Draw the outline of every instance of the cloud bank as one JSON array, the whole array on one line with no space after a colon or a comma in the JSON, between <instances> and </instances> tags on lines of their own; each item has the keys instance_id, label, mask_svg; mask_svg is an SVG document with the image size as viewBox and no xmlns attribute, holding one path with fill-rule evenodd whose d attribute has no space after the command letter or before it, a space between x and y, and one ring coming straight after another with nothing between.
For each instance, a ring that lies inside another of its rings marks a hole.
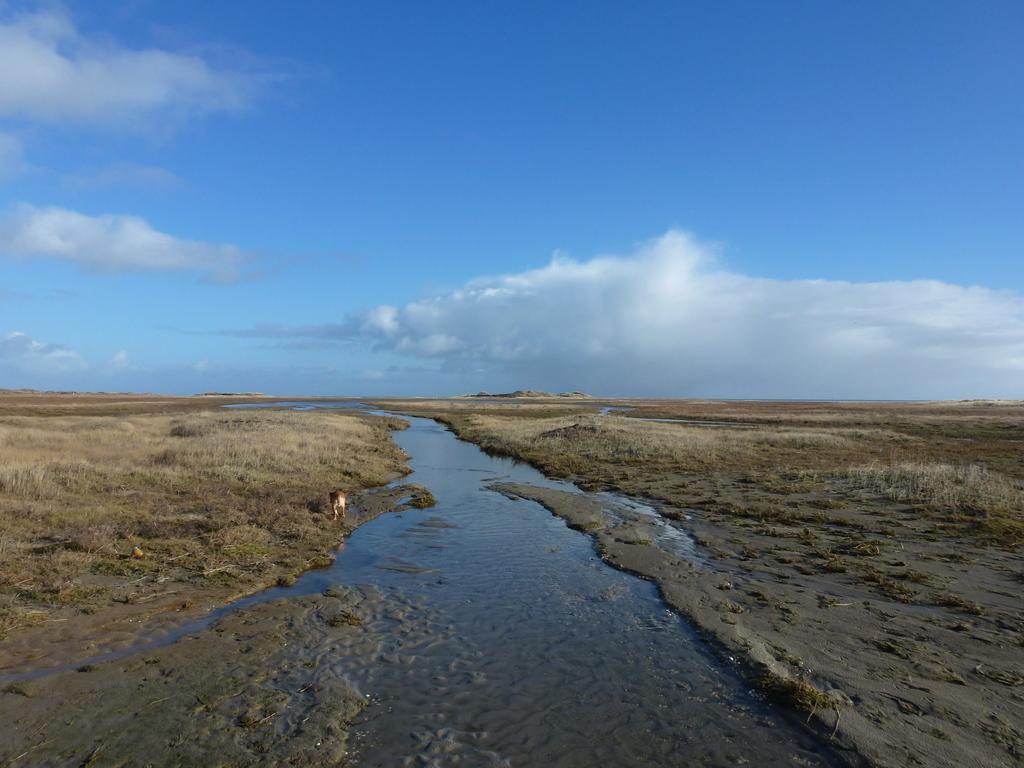
<instances>
[{"instance_id":1,"label":"cloud bank","mask_svg":"<svg viewBox=\"0 0 1024 768\"><path fill-rule=\"evenodd\" d=\"M131 49L108 40L85 38L67 13L57 7L35 12L8 15L0 21L0 115L55 122L128 123L141 120L179 118L195 114L242 109L250 102L261 82L259 75L216 66L199 55L155 49Z\"/></svg>"},{"instance_id":2,"label":"cloud bank","mask_svg":"<svg viewBox=\"0 0 1024 768\"><path fill-rule=\"evenodd\" d=\"M927 280L860 283L819 280L784 281L737 274L720 267L711 251L685 232L671 231L626 256L607 256L581 262L557 255L547 266L522 273L474 280L454 292L396 307L383 305L334 325L287 329L276 325L252 336L363 338L377 348L435 361L470 389L478 385L588 390L596 393L665 396L903 398L1024 397L1024 298L1015 293Z\"/></svg>"},{"instance_id":3,"label":"cloud bank","mask_svg":"<svg viewBox=\"0 0 1024 768\"><path fill-rule=\"evenodd\" d=\"M8 334L0 341L0 372L7 369L22 375L33 375L71 372L83 370L87 366L81 356L73 350L60 344L50 344L37 341L25 333L16 331Z\"/></svg>"},{"instance_id":4,"label":"cloud bank","mask_svg":"<svg viewBox=\"0 0 1024 768\"><path fill-rule=\"evenodd\" d=\"M193 270L201 272L213 279L227 281L239 278L247 256L236 246L181 239L156 230L140 217L125 215L91 216L63 208L18 205L0 214L0 255L24 259L51 259L75 263L87 270L98 272L153 270Z\"/></svg>"}]
</instances>

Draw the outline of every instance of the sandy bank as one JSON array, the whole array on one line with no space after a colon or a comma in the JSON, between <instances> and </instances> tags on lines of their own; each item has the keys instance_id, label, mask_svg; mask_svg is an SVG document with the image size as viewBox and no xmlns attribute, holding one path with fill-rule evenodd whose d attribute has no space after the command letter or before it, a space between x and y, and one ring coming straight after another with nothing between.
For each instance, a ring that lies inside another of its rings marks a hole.
<instances>
[{"instance_id":1,"label":"sandy bank","mask_svg":"<svg viewBox=\"0 0 1024 768\"><path fill-rule=\"evenodd\" d=\"M94 657L117 653L141 642L158 643L181 626L218 608L271 585L259 585L242 590L183 583L169 593L152 600L142 599L115 604L96 614L78 612L71 619L27 628L0 643L0 681L79 663ZM330 523L338 544L359 526L387 512L398 511L415 506L428 506L433 502L428 490L412 483L366 490L353 495L349 516L341 523ZM327 567L333 556L327 550L308 562L308 568ZM281 584L293 583L297 573Z\"/></svg>"},{"instance_id":2,"label":"sandy bank","mask_svg":"<svg viewBox=\"0 0 1024 768\"><path fill-rule=\"evenodd\" d=\"M39 680L10 685L0 696L0 721L4 722L0 744L0 765L176 766L185 765L337 765L345 755L350 723L367 704L355 681L346 676L383 647L386 637L397 629L411 631L405 626L415 609L373 589L332 590L322 595L261 604L225 617L210 630L166 648L97 666L55 674Z\"/></svg>"},{"instance_id":3,"label":"sandy bank","mask_svg":"<svg viewBox=\"0 0 1024 768\"><path fill-rule=\"evenodd\" d=\"M766 695L809 712L808 722L822 737L878 766L1021 766L1024 743L1024 672L1018 573L1007 572L1004 553L980 549L950 560L948 543L917 540L884 557L929 562L929 572L911 576L935 585L957 583L958 604L939 609L891 599L870 582L844 579L817 567L812 551L800 545L798 528L788 553L778 547L778 530L769 536L750 528L726 524L699 510L662 507L659 511L698 542L696 559L666 549L649 517L584 496L527 485L501 484L493 487L505 494L537 501L575 527L593 536L605 561L657 582L667 602L684 615L724 654L740 661L752 683L764 689ZM869 538L862 549L870 559L881 557ZM905 570L906 563L886 563Z\"/></svg>"},{"instance_id":4,"label":"sandy bank","mask_svg":"<svg viewBox=\"0 0 1024 768\"><path fill-rule=\"evenodd\" d=\"M353 589L331 588L322 595L265 602L227 615L208 628L168 646L139 651L102 663L82 663L74 668L5 684L0 694L0 765L195 765L206 764L243 765L337 765L345 754L351 720L365 707L365 695L358 690L358 670L396 638L426 632L422 607L372 588ZM62 643L50 642L48 658L56 661L59 652L89 656L88 649L115 649L157 639L185 617L161 614L161 632L150 623L141 639L136 616L118 625L77 624ZM432 503L429 492L417 485L406 484L357 493L353 512L339 530L344 535L382 514ZM4 648L8 654L29 646L23 635L16 648ZM83 635L94 637L84 647L80 645ZM216 595L205 596L215 606Z\"/></svg>"}]
</instances>

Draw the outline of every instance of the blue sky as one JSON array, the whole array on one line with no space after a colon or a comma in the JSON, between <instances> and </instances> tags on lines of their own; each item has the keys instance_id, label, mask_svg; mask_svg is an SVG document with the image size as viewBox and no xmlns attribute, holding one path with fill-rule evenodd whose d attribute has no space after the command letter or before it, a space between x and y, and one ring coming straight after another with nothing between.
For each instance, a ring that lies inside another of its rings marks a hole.
<instances>
[{"instance_id":1,"label":"blue sky","mask_svg":"<svg viewBox=\"0 0 1024 768\"><path fill-rule=\"evenodd\" d=\"M523 387L588 389L601 394L805 397L1024 397L1024 46L1024 5L1014 2L443 3L159 3L0 4L0 386L185 392L226 389L302 394L430 394Z\"/></svg>"}]
</instances>

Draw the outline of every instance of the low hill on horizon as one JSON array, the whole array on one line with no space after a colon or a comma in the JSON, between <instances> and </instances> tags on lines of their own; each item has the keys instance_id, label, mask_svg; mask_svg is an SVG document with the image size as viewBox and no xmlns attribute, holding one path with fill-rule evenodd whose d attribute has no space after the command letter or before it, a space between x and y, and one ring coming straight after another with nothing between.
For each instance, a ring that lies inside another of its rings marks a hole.
<instances>
[{"instance_id":1,"label":"low hill on horizon","mask_svg":"<svg viewBox=\"0 0 1024 768\"><path fill-rule=\"evenodd\" d=\"M470 398L506 398L510 399L533 398L592 398L589 394L577 391L555 393L533 390L516 390L516 391L505 393L490 393L482 391L472 395L464 395L461 397Z\"/></svg>"}]
</instances>

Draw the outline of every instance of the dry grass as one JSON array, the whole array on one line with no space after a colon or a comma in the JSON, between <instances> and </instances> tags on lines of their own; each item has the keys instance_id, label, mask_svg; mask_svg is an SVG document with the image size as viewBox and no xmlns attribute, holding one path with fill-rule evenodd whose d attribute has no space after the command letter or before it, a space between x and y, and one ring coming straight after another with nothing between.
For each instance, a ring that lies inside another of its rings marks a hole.
<instances>
[{"instance_id":1,"label":"dry grass","mask_svg":"<svg viewBox=\"0 0 1024 768\"><path fill-rule=\"evenodd\" d=\"M953 522L968 522L979 537L1012 546L1024 543L1024 484L976 464L958 465L939 463L899 463L849 468L836 474L860 486L899 502L908 502L918 505L925 511L948 517Z\"/></svg>"},{"instance_id":2,"label":"dry grass","mask_svg":"<svg viewBox=\"0 0 1024 768\"><path fill-rule=\"evenodd\" d=\"M984 509L1005 511L1024 509L1024 488L1004 476L977 465L955 465L936 463L900 463L886 466L879 465L846 469L840 474L895 501L925 502L968 512Z\"/></svg>"},{"instance_id":3,"label":"dry grass","mask_svg":"<svg viewBox=\"0 0 1024 768\"><path fill-rule=\"evenodd\" d=\"M625 467L632 465L656 465L698 471L717 465L747 464L772 451L800 451L843 450L850 441L844 435L809 429L711 429L675 424L644 422L623 417L586 415L536 419L528 416L495 416L488 414L464 416L445 414L445 420L457 428L460 434L495 453L523 457L544 464L546 469L561 475L571 475L595 463Z\"/></svg>"},{"instance_id":4,"label":"dry grass","mask_svg":"<svg viewBox=\"0 0 1024 768\"><path fill-rule=\"evenodd\" d=\"M338 528L316 509L322 496L335 487L355 489L382 484L403 470L404 458L387 434L398 422L337 412L239 411L212 410L178 415L146 414L107 416L0 417L0 633L34 621L63 605L97 611L112 603L139 601L176 588L217 587L243 591L301 570L339 538ZM129 557L135 545L145 552L141 560Z\"/></svg>"},{"instance_id":5,"label":"dry grass","mask_svg":"<svg viewBox=\"0 0 1024 768\"><path fill-rule=\"evenodd\" d=\"M865 492L914 505L954 531L971 534L978 541L1016 546L1024 541L1024 450L1024 408L1021 403L981 404L752 403L697 401L632 401L633 411L598 417L599 402L552 405L419 401L400 404L399 410L440 418L460 435L492 453L523 459L556 476L573 477L589 488L612 488L679 504L681 488L710 483L717 489L745 487L762 494L755 505L731 505L744 517L816 521L827 524L849 524L839 512ZM693 419L718 423L736 422L736 427L642 421L639 416ZM763 493L789 499L786 508L765 516ZM700 504L721 507L721 497Z\"/></svg>"}]
</instances>

